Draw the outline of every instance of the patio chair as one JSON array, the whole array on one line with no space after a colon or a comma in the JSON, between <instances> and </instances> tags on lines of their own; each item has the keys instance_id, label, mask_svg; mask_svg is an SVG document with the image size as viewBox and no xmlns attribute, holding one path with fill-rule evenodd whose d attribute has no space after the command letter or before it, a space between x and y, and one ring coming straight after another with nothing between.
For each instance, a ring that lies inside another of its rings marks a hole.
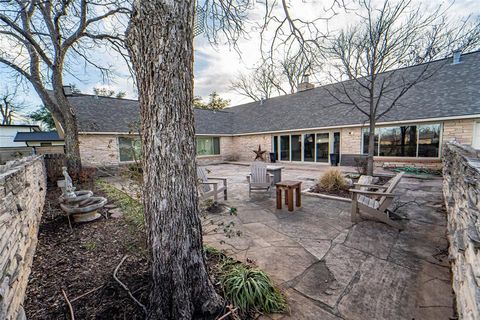
<instances>
[{"instance_id":1,"label":"patio chair","mask_svg":"<svg viewBox=\"0 0 480 320\"><path fill-rule=\"evenodd\" d=\"M355 184L355 189L350 189L352 200L351 218L352 222L358 222L365 218L370 218L382 222L400 230L405 228L403 221L394 219L387 210L393 201L394 197L393 191L399 183L404 173L399 173L383 186L370 184ZM378 191L372 191L372 189L376 189Z\"/></svg>"},{"instance_id":2,"label":"patio chair","mask_svg":"<svg viewBox=\"0 0 480 320\"><path fill-rule=\"evenodd\" d=\"M249 196L251 196L251 190L260 190L271 191L273 180L273 175L267 172L267 167L266 163L262 162L256 162L258 161L252 163L250 167L251 173L247 175L247 179L249 186Z\"/></svg>"},{"instance_id":3,"label":"patio chair","mask_svg":"<svg viewBox=\"0 0 480 320\"><path fill-rule=\"evenodd\" d=\"M215 202L218 200L218 194L223 192L224 200L227 200L227 178L208 177L205 168L197 167L197 178L200 185L198 189L200 198L203 199L213 196Z\"/></svg>"}]
</instances>

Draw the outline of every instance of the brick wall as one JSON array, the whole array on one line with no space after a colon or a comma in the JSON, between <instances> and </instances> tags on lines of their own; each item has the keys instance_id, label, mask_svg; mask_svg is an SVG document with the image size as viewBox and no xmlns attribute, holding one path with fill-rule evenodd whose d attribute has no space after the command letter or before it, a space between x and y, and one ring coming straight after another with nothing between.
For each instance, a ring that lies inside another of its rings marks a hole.
<instances>
[{"instance_id":1,"label":"brick wall","mask_svg":"<svg viewBox=\"0 0 480 320\"><path fill-rule=\"evenodd\" d=\"M81 158L84 165L91 166L102 166L119 165L118 135L91 135L83 134L79 136Z\"/></svg>"},{"instance_id":2,"label":"brick wall","mask_svg":"<svg viewBox=\"0 0 480 320\"><path fill-rule=\"evenodd\" d=\"M362 129L359 127L355 128L347 128L341 129L341 133L340 150L341 154L360 154L361 152L360 147L361 149Z\"/></svg>"},{"instance_id":3,"label":"brick wall","mask_svg":"<svg viewBox=\"0 0 480 320\"><path fill-rule=\"evenodd\" d=\"M459 120L445 121L443 124L443 142L455 141L461 144L466 144L471 145L473 140L474 119L468 119L464 120Z\"/></svg>"},{"instance_id":4,"label":"brick wall","mask_svg":"<svg viewBox=\"0 0 480 320\"><path fill-rule=\"evenodd\" d=\"M261 135L255 135L237 136L233 137L231 150L233 158L239 161L253 161L255 158L255 154L252 150L257 150L260 144L262 150L266 150L265 159L268 161L269 157L268 153L271 152L272 146L272 135L268 134L263 134Z\"/></svg>"},{"instance_id":5,"label":"brick wall","mask_svg":"<svg viewBox=\"0 0 480 320\"><path fill-rule=\"evenodd\" d=\"M476 151L467 147L463 147L458 144L448 144L444 146L443 169L444 181L443 192L447 209L449 252L449 258L451 263L453 288L455 292L457 308L459 319L467 320L480 319L480 288L478 280L480 276L480 227L479 223L480 213L480 159Z\"/></svg>"},{"instance_id":6,"label":"brick wall","mask_svg":"<svg viewBox=\"0 0 480 320\"><path fill-rule=\"evenodd\" d=\"M25 319L24 311L22 306L29 275L37 242L38 228L44 204L46 189L46 175L42 156L34 156L10 162L0 168L0 280L0 319L12 320Z\"/></svg>"}]
</instances>

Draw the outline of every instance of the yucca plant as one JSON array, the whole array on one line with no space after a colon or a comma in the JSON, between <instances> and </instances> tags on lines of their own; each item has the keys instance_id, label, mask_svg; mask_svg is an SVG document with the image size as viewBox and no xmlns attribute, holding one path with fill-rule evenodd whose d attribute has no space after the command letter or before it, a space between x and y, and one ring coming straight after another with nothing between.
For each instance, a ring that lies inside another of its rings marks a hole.
<instances>
[{"instance_id":1,"label":"yucca plant","mask_svg":"<svg viewBox=\"0 0 480 320\"><path fill-rule=\"evenodd\" d=\"M287 307L285 299L281 293L273 284L271 280L265 272L257 268L253 268L240 264L236 264L228 267L221 279L227 298L232 302L234 306L239 308L242 313L258 312L273 313L278 313L285 312Z\"/></svg>"}]
</instances>

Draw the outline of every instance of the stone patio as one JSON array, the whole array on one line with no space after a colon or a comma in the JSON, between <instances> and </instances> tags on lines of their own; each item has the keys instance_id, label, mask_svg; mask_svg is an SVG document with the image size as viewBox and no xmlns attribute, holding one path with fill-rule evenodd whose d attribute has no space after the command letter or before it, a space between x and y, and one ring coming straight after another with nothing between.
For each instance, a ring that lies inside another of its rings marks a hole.
<instances>
[{"instance_id":1,"label":"stone patio","mask_svg":"<svg viewBox=\"0 0 480 320\"><path fill-rule=\"evenodd\" d=\"M228 178L229 198L226 204L237 208L236 228L242 231L242 236L228 239L226 244L222 244L223 235L206 235L204 240L215 247L225 249L240 260L252 260L269 274L288 296L290 315L274 315L275 319L447 319L453 315L453 299L450 281L450 271L447 259L446 221L442 197L442 179L426 179L404 178L396 191L400 202L416 201L401 206L399 212L408 216L410 220L405 231L400 232L381 223L366 221L354 225L350 221L350 204L333 200L302 196L302 207L291 212L276 209L274 194L258 192L249 199L246 177L250 170L247 166L225 164L206 166L213 176ZM282 179L303 180L302 189L311 186L325 168L316 169L308 168L286 168Z\"/></svg>"}]
</instances>

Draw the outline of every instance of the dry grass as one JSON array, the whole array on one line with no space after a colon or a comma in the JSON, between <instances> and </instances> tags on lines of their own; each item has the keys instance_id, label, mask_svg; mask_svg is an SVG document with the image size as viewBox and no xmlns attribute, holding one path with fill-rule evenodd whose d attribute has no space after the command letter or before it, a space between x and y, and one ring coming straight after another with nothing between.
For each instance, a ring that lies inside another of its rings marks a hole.
<instances>
[{"instance_id":1,"label":"dry grass","mask_svg":"<svg viewBox=\"0 0 480 320\"><path fill-rule=\"evenodd\" d=\"M335 168L331 168L324 172L320 179L319 178L318 186L323 190L330 192L344 190L348 190L348 184L343 175L341 170Z\"/></svg>"}]
</instances>

